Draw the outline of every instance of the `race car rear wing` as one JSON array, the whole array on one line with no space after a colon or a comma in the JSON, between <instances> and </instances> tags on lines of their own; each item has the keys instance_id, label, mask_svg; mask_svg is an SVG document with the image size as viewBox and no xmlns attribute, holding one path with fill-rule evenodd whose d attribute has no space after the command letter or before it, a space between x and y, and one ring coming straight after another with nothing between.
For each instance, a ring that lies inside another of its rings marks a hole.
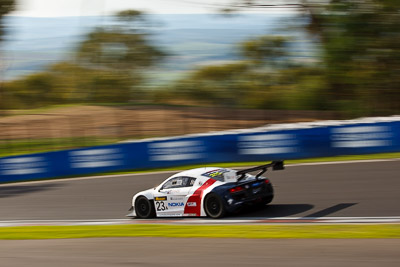
<instances>
[{"instance_id":1,"label":"race car rear wing","mask_svg":"<svg viewBox=\"0 0 400 267\"><path fill-rule=\"evenodd\" d=\"M257 180L263 173L265 173L266 172L268 168L272 167L272 170L284 170L284 161L282 160L278 160L280 161L272 161L271 163L263 165L242 170L236 172L237 176L239 176L238 181L242 180L246 175L246 174L251 172L260 170L260 172L255 176Z\"/></svg>"}]
</instances>

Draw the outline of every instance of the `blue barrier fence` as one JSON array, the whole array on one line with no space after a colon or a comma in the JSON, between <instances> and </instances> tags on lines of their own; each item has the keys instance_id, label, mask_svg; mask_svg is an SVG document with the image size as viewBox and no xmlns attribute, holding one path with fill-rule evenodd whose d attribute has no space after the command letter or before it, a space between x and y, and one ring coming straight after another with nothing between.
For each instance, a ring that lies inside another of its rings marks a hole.
<instances>
[{"instance_id":1,"label":"blue barrier fence","mask_svg":"<svg viewBox=\"0 0 400 267\"><path fill-rule=\"evenodd\" d=\"M396 152L400 151L400 118L389 118L358 121L337 122L306 124L290 124L246 130L234 131L160 139L138 141L81 149L42 153L20 156L0 158L0 182L6 182L68 176L82 175L96 173L137 169L167 167L191 164L207 164L221 162L267 161L275 159L294 159L342 155Z\"/></svg>"}]
</instances>

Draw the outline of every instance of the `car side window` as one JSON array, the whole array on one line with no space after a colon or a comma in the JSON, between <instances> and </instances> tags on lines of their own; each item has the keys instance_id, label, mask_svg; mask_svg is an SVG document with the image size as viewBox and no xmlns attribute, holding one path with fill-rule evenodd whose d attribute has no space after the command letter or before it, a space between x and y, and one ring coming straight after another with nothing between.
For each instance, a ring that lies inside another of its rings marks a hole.
<instances>
[{"instance_id":1,"label":"car side window","mask_svg":"<svg viewBox=\"0 0 400 267\"><path fill-rule=\"evenodd\" d=\"M171 179L164 184L162 188L163 189L169 189L185 187L187 183L188 179L187 177L176 177L172 179Z\"/></svg>"},{"instance_id":2,"label":"car side window","mask_svg":"<svg viewBox=\"0 0 400 267\"><path fill-rule=\"evenodd\" d=\"M196 180L196 178L189 178L189 181L188 186L190 186L190 187L194 185Z\"/></svg>"},{"instance_id":3,"label":"car side window","mask_svg":"<svg viewBox=\"0 0 400 267\"><path fill-rule=\"evenodd\" d=\"M189 187L193 186L194 183L196 179L191 177L175 177L166 182L162 187L162 189L171 189L176 188Z\"/></svg>"}]
</instances>

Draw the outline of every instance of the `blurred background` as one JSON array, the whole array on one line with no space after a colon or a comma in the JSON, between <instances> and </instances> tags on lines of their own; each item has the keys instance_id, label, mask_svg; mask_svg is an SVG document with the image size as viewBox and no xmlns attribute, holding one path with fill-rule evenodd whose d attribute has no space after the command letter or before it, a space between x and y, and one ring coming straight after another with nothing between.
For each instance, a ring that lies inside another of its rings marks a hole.
<instances>
[{"instance_id":1,"label":"blurred background","mask_svg":"<svg viewBox=\"0 0 400 267\"><path fill-rule=\"evenodd\" d=\"M95 0L52 1L48 0L0 0L0 156L5 156L107 144L125 140L178 135L232 129L256 127L272 123L356 118L366 116L384 116L400 114L400 2L396 0L296 0L288 1L192 0L149 0L145 1Z\"/></svg>"}]
</instances>

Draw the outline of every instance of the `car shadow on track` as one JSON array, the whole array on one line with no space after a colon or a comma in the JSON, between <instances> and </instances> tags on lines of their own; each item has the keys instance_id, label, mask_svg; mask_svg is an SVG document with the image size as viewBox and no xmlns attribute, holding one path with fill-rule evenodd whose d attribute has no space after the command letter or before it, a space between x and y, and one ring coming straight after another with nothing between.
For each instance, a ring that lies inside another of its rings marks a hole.
<instances>
[{"instance_id":1,"label":"car shadow on track","mask_svg":"<svg viewBox=\"0 0 400 267\"><path fill-rule=\"evenodd\" d=\"M271 204L262 209L257 209L251 208L247 210L243 210L240 212L231 216L238 219L242 217L255 217L262 218L287 217L291 216L295 217L310 218L320 218L324 217L329 216L335 213L351 207L359 203L340 203L318 211L313 211L314 205L308 204ZM308 213L308 211L312 211L311 213Z\"/></svg>"},{"instance_id":2,"label":"car shadow on track","mask_svg":"<svg viewBox=\"0 0 400 267\"><path fill-rule=\"evenodd\" d=\"M250 208L231 215L230 217L239 219L242 217L264 217L268 218L273 217L280 217L295 216L302 213L306 212L314 208L314 206L310 204L271 204L262 209Z\"/></svg>"},{"instance_id":3,"label":"car shadow on track","mask_svg":"<svg viewBox=\"0 0 400 267\"><path fill-rule=\"evenodd\" d=\"M316 212L314 212L303 217L319 218L331 215L342 210L349 208L359 203L340 203Z\"/></svg>"},{"instance_id":4,"label":"car shadow on track","mask_svg":"<svg viewBox=\"0 0 400 267\"><path fill-rule=\"evenodd\" d=\"M41 185L17 185L1 186L0 189L0 198L15 197L21 195L27 194L56 189L63 185L61 184L49 184L43 185L45 184Z\"/></svg>"}]
</instances>

